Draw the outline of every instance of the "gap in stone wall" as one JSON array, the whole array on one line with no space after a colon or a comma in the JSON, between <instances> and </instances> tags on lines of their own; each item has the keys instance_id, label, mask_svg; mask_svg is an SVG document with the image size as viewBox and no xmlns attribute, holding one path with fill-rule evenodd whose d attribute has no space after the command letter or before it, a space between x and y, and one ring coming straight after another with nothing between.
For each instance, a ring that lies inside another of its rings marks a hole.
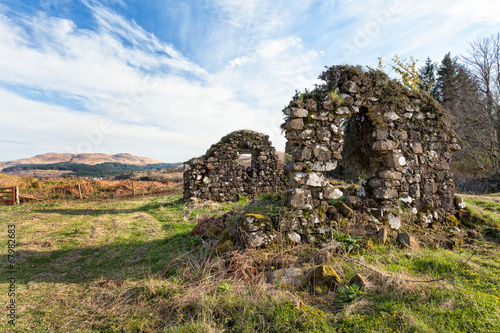
<instances>
[{"instance_id":1,"label":"gap in stone wall","mask_svg":"<svg viewBox=\"0 0 500 333\"><path fill-rule=\"evenodd\" d=\"M361 106L359 113L353 114L349 119L343 119L339 126L344 130L342 153L342 159L338 161L338 167L324 175L331 179L348 180L355 182L361 179L368 179L374 174L373 163L374 153L372 146L374 141L372 137L374 126L367 116L368 108Z\"/></svg>"}]
</instances>

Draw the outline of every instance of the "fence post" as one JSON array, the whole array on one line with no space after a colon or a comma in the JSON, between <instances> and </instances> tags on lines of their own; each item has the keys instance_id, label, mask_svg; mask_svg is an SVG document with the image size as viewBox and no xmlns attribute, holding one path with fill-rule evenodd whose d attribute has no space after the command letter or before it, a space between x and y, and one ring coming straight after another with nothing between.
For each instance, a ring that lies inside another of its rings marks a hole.
<instances>
[{"instance_id":1,"label":"fence post","mask_svg":"<svg viewBox=\"0 0 500 333\"><path fill-rule=\"evenodd\" d=\"M15 202L18 206L20 204L19 189L16 185L15 190Z\"/></svg>"},{"instance_id":2,"label":"fence post","mask_svg":"<svg viewBox=\"0 0 500 333\"><path fill-rule=\"evenodd\" d=\"M82 197L81 186L82 185L78 184L79 196L80 199L84 199Z\"/></svg>"},{"instance_id":3,"label":"fence post","mask_svg":"<svg viewBox=\"0 0 500 333\"><path fill-rule=\"evenodd\" d=\"M135 187L134 180L132 180L132 185L133 193L133 197L135 197Z\"/></svg>"}]
</instances>

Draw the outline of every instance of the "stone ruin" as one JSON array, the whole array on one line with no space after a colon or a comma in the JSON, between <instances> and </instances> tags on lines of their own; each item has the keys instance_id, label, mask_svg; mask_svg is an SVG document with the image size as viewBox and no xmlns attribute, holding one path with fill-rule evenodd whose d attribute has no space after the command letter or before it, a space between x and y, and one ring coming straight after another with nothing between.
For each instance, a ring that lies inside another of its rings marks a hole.
<instances>
[{"instance_id":1,"label":"stone ruin","mask_svg":"<svg viewBox=\"0 0 500 333\"><path fill-rule=\"evenodd\" d=\"M359 226L361 234L370 229L381 232L383 223L398 231L402 224L402 217L426 227L438 222L455 223L457 210L464 207L463 201L455 195L455 189L450 168L452 153L461 149L446 112L430 95L408 89L381 71L351 66L331 66L319 78L326 82L310 92L298 93L284 110L285 121L282 127L287 140L285 152L291 155L291 160L284 168L288 181L286 185L267 137L250 131L242 131L231 133L214 146L201 158L191 160L186 164L184 198L196 197L218 201L236 200L239 194L252 196L287 188L288 211L275 221L263 215L247 214L237 219L235 237L242 237L243 243L256 247L268 245L279 238L279 234L293 242L313 242L331 239L332 225L346 220L365 221L364 226ZM251 170L244 170L236 161L239 153L252 151L254 161ZM233 222L228 220L223 223L231 230Z\"/></svg>"},{"instance_id":2,"label":"stone ruin","mask_svg":"<svg viewBox=\"0 0 500 333\"><path fill-rule=\"evenodd\" d=\"M367 210L370 214L380 219L395 218L402 208L421 217L424 224L443 219L457 211L454 186L450 166L452 152L460 149L447 114L438 103L427 94L409 90L380 71L374 70L363 71L361 67L343 66L332 66L319 77L327 83L316 88L313 92L297 95L283 111L287 119L282 126L286 133L286 150L293 158L284 168L290 173L291 187L288 204L302 216L304 211L316 216L319 208L325 210L336 201L347 196L329 176L347 173L358 182L354 193L350 195L348 206Z\"/></svg>"},{"instance_id":3,"label":"stone ruin","mask_svg":"<svg viewBox=\"0 0 500 333\"><path fill-rule=\"evenodd\" d=\"M196 198L220 202L231 201L238 201L240 196L245 196L251 198L267 193L274 193L284 190L289 187L283 172L283 165L279 160L273 147L267 135L248 130L239 130L225 136L220 141L209 148L205 155L190 160L185 163L184 180L184 199L188 200ZM250 165L246 166L238 161L239 157L244 154L251 154L251 160Z\"/></svg>"}]
</instances>

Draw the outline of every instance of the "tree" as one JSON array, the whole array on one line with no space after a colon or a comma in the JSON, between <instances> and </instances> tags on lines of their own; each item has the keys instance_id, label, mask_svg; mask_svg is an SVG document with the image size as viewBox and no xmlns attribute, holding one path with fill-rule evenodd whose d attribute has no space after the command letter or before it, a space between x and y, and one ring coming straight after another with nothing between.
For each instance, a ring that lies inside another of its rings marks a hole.
<instances>
[{"instance_id":1,"label":"tree","mask_svg":"<svg viewBox=\"0 0 500 333\"><path fill-rule=\"evenodd\" d=\"M495 172L500 173L500 32L489 37L475 40L469 43L468 55L463 57L464 62L471 68L472 72L478 83L481 94L483 95L478 104L485 117L484 131L488 138L488 143L487 148L490 155L491 163L491 169Z\"/></svg>"},{"instance_id":2,"label":"tree","mask_svg":"<svg viewBox=\"0 0 500 333\"><path fill-rule=\"evenodd\" d=\"M420 91L429 93L432 97L436 98L436 80L437 64L432 62L432 60L428 57L424 66L419 69L419 74L420 82L418 86Z\"/></svg>"},{"instance_id":3,"label":"tree","mask_svg":"<svg viewBox=\"0 0 500 333\"><path fill-rule=\"evenodd\" d=\"M453 168L456 176L463 176L467 175L480 176L490 175L492 171L491 165L490 152L488 145L489 139L485 130L485 115L479 104L482 98L477 80L468 67L458 61L458 57L453 57L448 52L439 65L435 65L428 59L425 66L421 69L424 82L429 82L432 77L432 69L436 70L435 83L431 92L432 96L450 113L454 128L460 140L462 150L453 156Z\"/></svg>"}]
</instances>

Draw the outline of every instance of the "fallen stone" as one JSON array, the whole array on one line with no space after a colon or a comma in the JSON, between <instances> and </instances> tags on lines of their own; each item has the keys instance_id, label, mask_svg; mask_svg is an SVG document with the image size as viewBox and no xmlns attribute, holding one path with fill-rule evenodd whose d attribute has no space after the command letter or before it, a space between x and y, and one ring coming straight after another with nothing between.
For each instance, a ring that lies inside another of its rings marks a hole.
<instances>
[{"instance_id":1,"label":"fallen stone","mask_svg":"<svg viewBox=\"0 0 500 333\"><path fill-rule=\"evenodd\" d=\"M388 232L386 228L381 228L378 233L377 236L380 242L385 243L387 241L388 237Z\"/></svg>"},{"instance_id":2,"label":"fallen stone","mask_svg":"<svg viewBox=\"0 0 500 333\"><path fill-rule=\"evenodd\" d=\"M270 218L266 216L258 214L246 214L243 219L243 222L241 226L244 231L248 233L253 232L255 232L261 230L265 230L269 231L272 230L272 226Z\"/></svg>"},{"instance_id":3,"label":"fallen stone","mask_svg":"<svg viewBox=\"0 0 500 333\"><path fill-rule=\"evenodd\" d=\"M302 269L298 268L288 268L286 269L282 269L276 270L271 273L269 277L269 283L279 286L284 287L289 287L295 289L299 289L305 286L308 280Z\"/></svg>"},{"instance_id":4,"label":"fallen stone","mask_svg":"<svg viewBox=\"0 0 500 333\"><path fill-rule=\"evenodd\" d=\"M299 243L301 242L301 238L299 234L295 232L289 232L291 233L287 233L289 234L287 235L289 239L295 243Z\"/></svg>"},{"instance_id":5,"label":"fallen stone","mask_svg":"<svg viewBox=\"0 0 500 333\"><path fill-rule=\"evenodd\" d=\"M341 283L340 278L333 268L330 266L325 265L321 265L314 268L309 274L309 280L313 288L317 292L322 293L326 293L330 289Z\"/></svg>"},{"instance_id":6,"label":"fallen stone","mask_svg":"<svg viewBox=\"0 0 500 333\"><path fill-rule=\"evenodd\" d=\"M278 237L278 234L274 231L257 231L246 235L246 243L247 247L254 248L264 247L269 245L273 243Z\"/></svg>"},{"instance_id":7,"label":"fallen stone","mask_svg":"<svg viewBox=\"0 0 500 333\"><path fill-rule=\"evenodd\" d=\"M360 288L364 289L367 286L368 282L367 278L364 276L358 273L349 279L348 284L349 285L357 284Z\"/></svg>"},{"instance_id":8,"label":"fallen stone","mask_svg":"<svg viewBox=\"0 0 500 333\"><path fill-rule=\"evenodd\" d=\"M391 213L388 216L388 222L392 229L397 230L401 227L401 221L400 217Z\"/></svg>"},{"instance_id":9,"label":"fallen stone","mask_svg":"<svg viewBox=\"0 0 500 333\"><path fill-rule=\"evenodd\" d=\"M408 248L414 250L421 250L420 246L414 237L413 237L407 233L399 233L397 236L396 241L403 247Z\"/></svg>"},{"instance_id":10,"label":"fallen stone","mask_svg":"<svg viewBox=\"0 0 500 333\"><path fill-rule=\"evenodd\" d=\"M215 252L218 255L220 255L228 252L233 250L234 246L234 243L230 240L228 240L216 247Z\"/></svg>"}]
</instances>

